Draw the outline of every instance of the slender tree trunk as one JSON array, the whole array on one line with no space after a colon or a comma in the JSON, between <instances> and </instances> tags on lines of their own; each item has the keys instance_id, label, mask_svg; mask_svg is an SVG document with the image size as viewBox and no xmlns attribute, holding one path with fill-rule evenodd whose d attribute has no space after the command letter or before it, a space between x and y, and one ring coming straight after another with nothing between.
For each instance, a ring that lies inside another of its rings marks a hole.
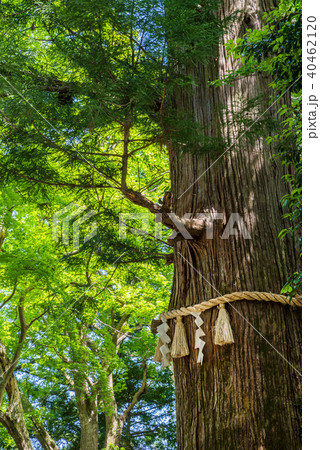
<instances>
[{"instance_id":1,"label":"slender tree trunk","mask_svg":"<svg viewBox=\"0 0 320 450\"><path fill-rule=\"evenodd\" d=\"M193 317L185 318L191 356L174 360L176 395L178 448L183 450L282 449L301 449L300 405L301 395L301 312L293 307L270 303L238 301L228 307L235 338L235 345L213 346L213 329L217 311L213 309L202 313L205 334L204 361L202 366L196 363L198 351L194 349L195 326ZM180 217L189 212L223 213L223 220L214 221L212 240L203 236L193 240L183 240L174 244L174 278L170 309L194 304L223 294L244 290L266 291L279 293L286 279L299 265L299 259L291 238L279 240L278 233L285 227L281 199L287 188L281 179L284 173L281 163L272 160L273 149L260 139L251 142L242 138L239 150L227 153L207 171L216 158L209 155L186 154L181 157L176 149L170 149L173 210ZM234 85L217 88L209 87L208 81L224 75L234 64L226 55L226 50L221 46L218 61L189 70L199 85L191 92L177 92L176 106L190 112L205 128L207 135L216 137L219 131L232 140L242 132L236 126L222 127L221 106L227 107L228 111L236 111L239 100L252 98L261 93L265 95L265 110L268 103L268 78L259 75L237 81ZM220 15L225 16L236 10L242 10L241 19L224 39L241 37L246 28L259 28L263 12L275 6L272 0L223 0ZM220 238L232 213L238 213L243 219L251 239L245 239L243 235L231 235L228 240Z\"/></svg>"},{"instance_id":2,"label":"slender tree trunk","mask_svg":"<svg viewBox=\"0 0 320 450\"><path fill-rule=\"evenodd\" d=\"M59 450L58 446L56 444L44 427L42 423L35 417L31 419L34 427L35 435L36 438L41 445L43 449L44 450Z\"/></svg>"},{"instance_id":3,"label":"slender tree trunk","mask_svg":"<svg viewBox=\"0 0 320 450\"><path fill-rule=\"evenodd\" d=\"M32 450L33 448L31 443L29 433L25 421L21 398L17 383L13 375L11 376L6 385L6 390L8 397L8 406L5 412L0 411L0 422L7 430L10 435L14 440L19 450ZM0 342L0 368L3 375L8 369L10 365L10 361L7 357L4 345Z\"/></svg>"},{"instance_id":4,"label":"slender tree trunk","mask_svg":"<svg viewBox=\"0 0 320 450\"><path fill-rule=\"evenodd\" d=\"M16 403L12 405L12 408L4 413L0 411L0 422L6 429L10 435L13 439L19 450L33 450L33 447L31 443L30 438L23 416L23 411L19 409L21 404Z\"/></svg>"},{"instance_id":5,"label":"slender tree trunk","mask_svg":"<svg viewBox=\"0 0 320 450\"><path fill-rule=\"evenodd\" d=\"M36 438L41 445L44 450L59 450L55 442L45 428L41 421L38 417L35 409L26 397L20 394L22 403L23 409L31 421L33 425L33 431Z\"/></svg>"},{"instance_id":6,"label":"slender tree trunk","mask_svg":"<svg viewBox=\"0 0 320 450\"><path fill-rule=\"evenodd\" d=\"M79 415L81 436L80 441L80 450L98 450L98 411L97 396L91 393L88 385L86 381L76 379L78 377L75 377L75 383L76 386L75 390Z\"/></svg>"},{"instance_id":7,"label":"slender tree trunk","mask_svg":"<svg viewBox=\"0 0 320 450\"><path fill-rule=\"evenodd\" d=\"M111 411L108 413L106 413L106 431L105 446L108 450L111 444L112 445L120 446L121 439L124 426L127 421L130 420L130 414L132 410L139 401L142 396L146 391L147 387L147 364L144 358L141 364L143 369L143 375L141 385L138 389L133 396L131 401L123 413L119 416L115 397L114 393L113 378L112 372L110 375L109 373L108 384L109 392L111 396L110 407L111 405Z\"/></svg>"},{"instance_id":8,"label":"slender tree trunk","mask_svg":"<svg viewBox=\"0 0 320 450\"><path fill-rule=\"evenodd\" d=\"M112 446L120 446L120 445L122 434L124 423L123 418L117 414L118 413L114 411L114 412L108 415L108 414L105 415L106 425L106 430L105 447L103 448L109 449L111 445Z\"/></svg>"},{"instance_id":9,"label":"slender tree trunk","mask_svg":"<svg viewBox=\"0 0 320 450\"><path fill-rule=\"evenodd\" d=\"M111 372L108 377L108 388L110 397L110 403L108 406L109 412L108 410L105 414L106 432L104 448L109 449L111 445L120 446L120 442L123 429L124 423L123 417L119 416L118 411L117 405L114 394L113 378L113 374Z\"/></svg>"}]
</instances>

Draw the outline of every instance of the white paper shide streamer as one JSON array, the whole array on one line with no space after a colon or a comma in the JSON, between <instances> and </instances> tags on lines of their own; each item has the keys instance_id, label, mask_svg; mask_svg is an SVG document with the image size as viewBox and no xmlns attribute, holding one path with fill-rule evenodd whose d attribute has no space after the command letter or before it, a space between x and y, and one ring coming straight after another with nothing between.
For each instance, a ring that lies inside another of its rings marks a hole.
<instances>
[{"instance_id":1,"label":"white paper shide streamer","mask_svg":"<svg viewBox=\"0 0 320 450\"><path fill-rule=\"evenodd\" d=\"M161 319L163 323L157 327L157 331L160 339L163 344L160 348L160 351L162 355L162 367L164 368L170 365L170 362L167 356L167 355L170 351L168 345L171 341L170 337L166 334L169 329L166 319Z\"/></svg>"},{"instance_id":2,"label":"white paper shide streamer","mask_svg":"<svg viewBox=\"0 0 320 450\"><path fill-rule=\"evenodd\" d=\"M204 341L200 338L206 335L205 334L201 327L204 322L200 316L200 312L199 314L191 312L191 313L195 318L195 323L198 327L196 331L195 338L195 349L199 349L197 363L200 363L202 366L203 360L203 349L205 345L205 341Z\"/></svg>"},{"instance_id":3,"label":"white paper shide streamer","mask_svg":"<svg viewBox=\"0 0 320 450\"><path fill-rule=\"evenodd\" d=\"M197 363L202 365L204 357L203 350L206 342L202 339L206 334L201 327L204 323L203 319L200 317L201 313L214 307L217 307L218 313L214 328L214 344L217 346L231 345L235 342L232 329L230 317L226 308L226 303L230 303L238 300L242 301L244 300L274 302L286 305L302 307L302 296L297 296L290 299L284 295L267 292L249 291L243 291L241 292L235 292L201 302L192 306L182 307L180 309L168 311L159 315L163 323L157 327L159 337L154 357L154 362L162 362L163 367L169 366L172 358L180 358L187 357L190 353L188 343L188 337L182 320L184 316L192 315L195 320L195 324L197 328L195 334L195 349L198 349L198 354ZM171 340L167 333L169 329L169 327L166 321L176 319L170 324L175 325L171 349L169 347Z\"/></svg>"}]
</instances>

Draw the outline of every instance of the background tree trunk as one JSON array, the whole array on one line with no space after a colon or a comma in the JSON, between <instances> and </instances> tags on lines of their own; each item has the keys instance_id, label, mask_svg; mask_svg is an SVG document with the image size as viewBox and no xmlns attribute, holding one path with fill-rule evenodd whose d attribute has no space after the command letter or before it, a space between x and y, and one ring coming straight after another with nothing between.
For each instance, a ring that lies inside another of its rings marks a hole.
<instances>
[{"instance_id":1,"label":"background tree trunk","mask_svg":"<svg viewBox=\"0 0 320 450\"><path fill-rule=\"evenodd\" d=\"M6 390L8 398L8 405L5 412L0 411L0 422L7 430L10 435L14 440L19 450L32 450L33 448L30 439L29 433L26 425L20 393L15 377L12 375L9 379L6 385ZM7 372L11 364L10 360L6 355L6 348L0 340L0 363L1 375Z\"/></svg>"},{"instance_id":2,"label":"background tree trunk","mask_svg":"<svg viewBox=\"0 0 320 450\"><path fill-rule=\"evenodd\" d=\"M195 320L189 316L185 321L191 354L187 357L174 360L177 416L177 437L179 449L229 450L234 449L301 449L300 405L301 397L301 312L293 307L267 303L239 301L228 307L236 344L219 347L213 345L213 328L217 313L216 308L203 313L205 342L203 367L196 363L198 351L194 349ZM288 189L281 179L285 170L279 161L272 161L273 149L258 138L254 143L242 140L240 149L233 152L229 151L186 192L182 194L216 159L209 155L186 154L181 157L176 149L170 150L173 211L181 217L186 213L214 212L223 213L225 219L214 222L213 239L209 240L204 236L195 240L184 240L174 244L174 278L170 309L194 304L223 294L244 290L266 291L279 293L288 276L299 267L299 259L291 238L279 239L278 234L285 227L281 199ZM198 85L190 92L176 92L176 107L190 112L205 129L208 136L216 136L221 132L233 140L242 132L235 126L224 127L221 106L227 107L228 111L237 111L239 100L252 98L262 93L265 97L265 110L269 100L268 78L259 75L239 80L232 85L219 88L209 87L208 81L225 75L235 64L226 57L226 51L221 45L218 59L205 67L200 65L190 70ZM242 36L246 28L260 28L262 13L275 6L272 0L223 0L221 8L221 18L236 10L241 10L241 19L232 26L232 31L225 36L225 40ZM239 213L243 219L252 239L245 239L241 236L231 236L227 239L220 239L231 213Z\"/></svg>"},{"instance_id":3,"label":"background tree trunk","mask_svg":"<svg viewBox=\"0 0 320 450\"><path fill-rule=\"evenodd\" d=\"M45 428L43 424L39 418L38 419L37 413L35 409L29 401L27 397L20 394L22 404L24 412L28 417L31 421L33 425L33 432L36 438L41 445L44 450L59 450L59 449L55 442ZM18 384L17 387L18 389Z\"/></svg>"},{"instance_id":4,"label":"background tree trunk","mask_svg":"<svg viewBox=\"0 0 320 450\"><path fill-rule=\"evenodd\" d=\"M132 410L139 401L142 396L146 391L147 387L147 364L144 358L141 364L143 369L143 376L141 385L138 389L133 396L131 401L123 412L123 413L119 415L115 397L114 392L113 373L109 374L108 383L110 398L110 405L108 405L113 409L105 414L106 420L106 428L105 447L108 449L110 445L120 446L123 429L125 424L130 418L130 414Z\"/></svg>"},{"instance_id":5,"label":"background tree trunk","mask_svg":"<svg viewBox=\"0 0 320 450\"><path fill-rule=\"evenodd\" d=\"M98 450L98 411L97 396L90 391L87 381L83 380L80 375L79 379L75 376L75 391L79 416L80 426L80 450Z\"/></svg>"},{"instance_id":6,"label":"background tree trunk","mask_svg":"<svg viewBox=\"0 0 320 450\"><path fill-rule=\"evenodd\" d=\"M106 433L105 440L104 448L109 449L110 445L116 446L120 446L120 442L123 428L124 424L123 418L119 416L118 411L114 390L113 375L111 372L108 376L108 381L109 399L108 410L105 414Z\"/></svg>"}]
</instances>

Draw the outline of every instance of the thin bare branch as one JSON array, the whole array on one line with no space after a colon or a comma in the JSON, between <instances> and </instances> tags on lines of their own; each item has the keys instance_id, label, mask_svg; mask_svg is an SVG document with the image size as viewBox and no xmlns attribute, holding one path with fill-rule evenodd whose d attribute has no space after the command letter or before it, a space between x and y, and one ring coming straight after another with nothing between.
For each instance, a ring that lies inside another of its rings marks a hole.
<instances>
[{"instance_id":1,"label":"thin bare branch","mask_svg":"<svg viewBox=\"0 0 320 450\"><path fill-rule=\"evenodd\" d=\"M143 368L143 378L142 383L138 391L135 393L131 402L127 408L122 415L123 424L125 422L129 414L134 407L139 401L142 395L146 392L147 386L147 366L145 358L144 358L141 364Z\"/></svg>"},{"instance_id":2,"label":"thin bare branch","mask_svg":"<svg viewBox=\"0 0 320 450\"><path fill-rule=\"evenodd\" d=\"M0 307L0 311L1 310L3 306L9 302L13 297L15 294L17 285L17 281L15 281L14 287L12 293L7 297L8 298L4 300Z\"/></svg>"}]
</instances>

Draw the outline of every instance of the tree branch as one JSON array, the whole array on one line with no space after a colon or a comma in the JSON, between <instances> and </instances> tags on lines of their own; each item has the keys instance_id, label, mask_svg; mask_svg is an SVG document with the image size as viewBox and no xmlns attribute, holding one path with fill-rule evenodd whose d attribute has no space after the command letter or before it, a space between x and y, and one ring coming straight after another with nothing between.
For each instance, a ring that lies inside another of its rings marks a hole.
<instances>
[{"instance_id":1,"label":"tree branch","mask_svg":"<svg viewBox=\"0 0 320 450\"><path fill-rule=\"evenodd\" d=\"M17 176L33 182L47 185L51 186L68 187L73 189L74 188L88 189L105 188L119 189L118 187L107 184L82 184L84 185L74 183L62 182L52 182L39 179L29 176L23 174L16 171L13 172L17 175Z\"/></svg>"},{"instance_id":2,"label":"tree branch","mask_svg":"<svg viewBox=\"0 0 320 450\"><path fill-rule=\"evenodd\" d=\"M144 358L141 365L142 365L143 369L143 378L141 386L137 392L135 393L131 402L127 408L124 412L121 417L121 418L124 424L129 414L136 404L137 404L141 397L145 392L147 388L147 366L145 358Z\"/></svg>"},{"instance_id":3,"label":"tree branch","mask_svg":"<svg viewBox=\"0 0 320 450\"><path fill-rule=\"evenodd\" d=\"M0 311L2 308L2 307L12 299L16 291L17 284L17 280L16 279L12 293L6 298L8 299L4 300L0 307Z\"/></svg>"},{"instance_id":4,"label":"tree branch","mask_svg":"<svg viewBox=\"0 0 320 450\"><path fill-rule=\"evenodd\" d=\"M41 445L44 450L59 450L55 442L45 428L43 424L36 414L36 410L30 402L27 397L21 395L21 401L23 406L23 410L27 413L29 418L30 418L34 428L35 436Z\"/></svg>"},{"instance_id":5,"label":"tree branch","mask_svg":"<svg viewBox=\"0 0 320 450\"><path fill-rule=\"evenodd\" d=\"M9 380L13 374L20 357L24 341L27 333L28 327L27 323L25 319L24 308L24 297L21 297L19 303L18 308L18 312L20 324L20 332L18 344L15 351L14 355L11 361L9 361L9 367L3 372L0 384L0 406L2 403L3 397L7 384Z\"/></svg>"}]
</instances>

